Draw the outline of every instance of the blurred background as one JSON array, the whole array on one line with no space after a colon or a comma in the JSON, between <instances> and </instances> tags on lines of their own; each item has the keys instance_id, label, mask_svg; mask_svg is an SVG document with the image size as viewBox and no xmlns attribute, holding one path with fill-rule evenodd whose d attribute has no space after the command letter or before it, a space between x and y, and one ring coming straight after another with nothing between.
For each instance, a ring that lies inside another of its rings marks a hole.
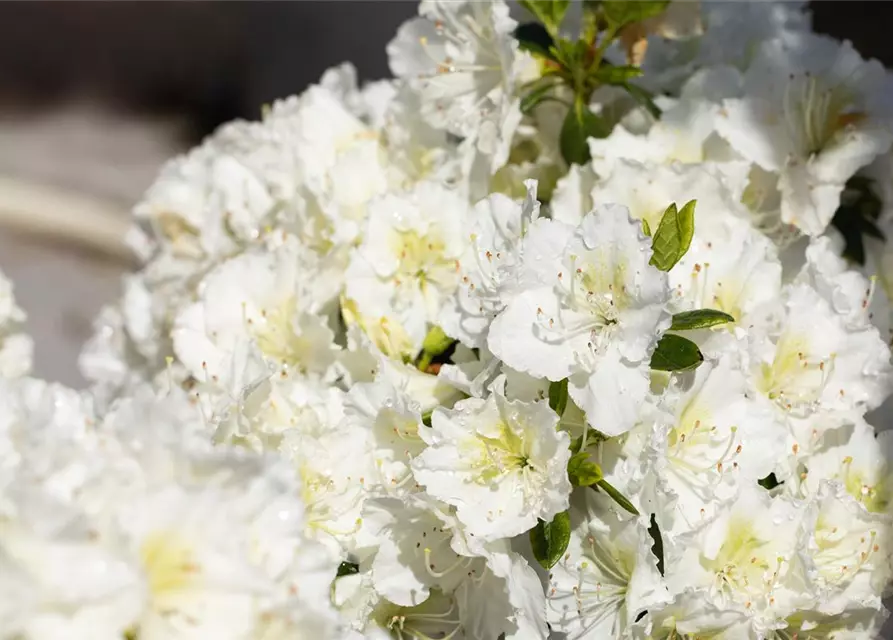
<instances>
[{"instance_id":1,"label":"blurred background","mask_svg":"<svg viewBox=\"0 0 893 640\"><path fill-rule=\"evenodd\" d=\"M261 104L302 90L330 66L348 60L356 66L362 81L387 75L385 46L401 22L415 14L417 3L410 0L321 0L292 2L0 2L0 210L0 268L16 282L16 296L29 315L28 329L37 339L36 369L39 376L78 386L83 384L75 363L78 350L90 332L90 322L101 305L118 297L120 275L132 266L125 254L108 250L109 242L72 243L27 231L49 223L32 212L56 207L78 221L102 212L120 223L105 230L112 239L127 225L128 210L146 188L164 160L193 145L222 122L238 117L257 118ZM816 31L852 40L862 54L893 66L889 27L893 22L893 2L828 1L811 3Z\"/></svg>"}]
</instances>

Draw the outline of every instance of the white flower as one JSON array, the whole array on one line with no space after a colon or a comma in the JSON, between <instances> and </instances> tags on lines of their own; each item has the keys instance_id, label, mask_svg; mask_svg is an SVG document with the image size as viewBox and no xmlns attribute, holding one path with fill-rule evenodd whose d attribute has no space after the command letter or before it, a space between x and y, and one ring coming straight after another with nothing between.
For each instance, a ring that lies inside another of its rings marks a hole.
<instances>
[{"instance_id":1,"label":"white flower","mask_svg":"<svg viewBox=\"0 0 893 640\"><path fill-rule=\"evenodd\" d=\"M205 277L201 286L200 300L181 312L171 333L176 354L197 381L226 388L241 375L246 348L259 353L267 368L256 366L252 371L255 378L275 371L324 377L335 361L334 334L319 313L326 293L314 291L312 264L300 250L287 245L274 252L255 251L243 254L224 263Z\"/></svg>"},{"instance_id":2,"label":"white flower","mask_svg":"<svg viewBox=\"0 0 893 640\"><path fill-rule=\"evenodd\" d=\"M856 171L889 148L893 137L890 127L889 83L882 66L876 61L865 62L848 42L840 43L828 37L796 32L763 44L744 77L743 97L725 101L721 117L717 121L718 130L738 152L764 169L780 173L781 213L784 222L795 225L808 235L816 236L822 233L838 207L844 184Z\"/></svg>"},{"instance_id":3,"label":"white flower","mask_svg":"<svg viewBox=\"0 0 893 640\"><path fill-rule=\"evenodd\" d=\"M25 637L89 639L94 638L116 640L140 612L139 572L112 548L99 544L88 520L62 503L53 500L34 486L20 481L14 493L3 496L3 513L0 517L0 624L4 638Z\"/></svg>"},{"instance_id":4,"label":"white flower","mask_svg":"<svg viewBox=\"0 0 893 640\"><path fill-rule=\"evenodd\" d=\"M816 414L832 417L840 416L853 409L865 411L876 407L883 398L890 371L890 353L873 327L848 328L842 315L835 314L829 302L806 284L794 284L783 289L781 301L771 307L770 320L754 322L749 340L750 367L753 383L757 390L773 401L781 412L795 418L801 418Z\"/></svg>"},{"instance_id":5,"label":"white flower","mask_svg":"<svg viewBox=\"0 0 893 640\"><path fill-rule=\"evenodd\" d=\"M373 448L372 455L376 469L381 476L379 481L387 492L402 492L414 488L410 468L410 461L424 449L425 445L419 433L422 423L419 405L384 379L374 382L354 385L345 401L345 412L349 421L368 431Z\"/></svg>"},{"instance_id":6,"label":"white flower","mask_svg":"<svg viewBox=\"0 0 893 640\"><path fill-rule=\"evenodd\" d=\"M697 200L696 233L711 229L729 217L736 216L743 217L740 204L735 201L734 192L740 192L743 186L732 184L728 176L723 175L713 163L680 164L674 163L669 165L640 162L619 157L613 164L609 174L595 184L591 192L592 201L597 205L614 202L623 204L628 208L633 219L645 221L652 230L657 230L661 218L669 203L675 202L681 205L690 200Z\"/></svg>"},{"instance_id":7,"label":"white flower","mask_svg":"<svg viewBox=\"0 0 893 640\"><path fill-rule=\"evenodd\" d=\"M814 595L811 590L800 554L798 533L805 515L804 506L784 497L771 498L766 491L755 484L742 486L740 494L722 506L716 515L693 532L678 540L679 552L678 557L667 559L667 577L671 590L678 591L692 587L704 590L706 600L721 608L743 608L758 628L772 627L777 620L812 602Z\"/></svg>"},{"instance_id":8,"label":"white flower","mask_svg":"<svg viewBox=\"0 0 893 640\"><path fill-rule=\"evenodd\" d=\"M412 357L419 348L426 334L428 323L436 324L441 310L458 285L457 261L465 248L463 229L468 218L468 206L457 193L434 183L422 182L408 193L387 195L371 203L364 240L353 256L346 275L346 296L355 303L360 314L373 319L381 317L389 318L409 336Z\"/></svg>"},{"instance_id":9,"label":"white flower","mask_svg":"<svg viewBox=\"0 0 893 640\"><path fill-rule=\"evenodd\" d=\"M704 591L689 588L676 595L675 600L663 607L654 607L631 627L631 637L637 640L676 640L676 638L690 638L709 637L725 640L750 640L753 636L749 618L745 609L727 606L719 607L708 601Z\"/></svg>"},{"instance_id":10,"label":"white flower","mask_svg":"<svg viewBox=\"0 0 893 640\"><path fill-rule=\"evenodd\" d=\"M324 544L332 555L354 550L362 523L362 511L365 499L374 491L381 489L380 476L373 459L370 434L364 429L346 420L322 434L307 435L296 429L285 432L280 451L295 468L301 484L300 495L305 508L305 532L307 536Z\"/></svg>"},{"instance_id":11,"label":"white flower","mask_svg":"<svg viewBox=\"0 0 893 640\"><path fill-rule=\"evenodd\" d=\"M756 2L739 5L708 2L692 3L699 14L696 24L699 28L668 37L663 33L648 34L647 49L642 66L644 74L641 80L647 87L657 89L673 89L699 68L709 68L718 65L735 65L744 70L750 63L759 44L788 32L804 31L810 28L810 17L803 1L790 2Z\"/></svg>"},{"instance_id":12,"label":"white flower","mask_svg":"<svg viewBox=\"0 0 893 640\"><path fill-rule=\"evenodd\" d=\"M303 508L296 496L299 490L289 471L273 461L224 449L213 450L199 438L188 403L180 404L181 396L162 398L143 396L119 401L101 425L84 423L62 410L65 397L59 394L49 421L41 420L41 406L30 399L32 436L43 446L24 448L13 494L0 491L0 564L22 578L26 606L0 621L4 631L14 623L18 629L46 637L118 637L132 632L142 638L264 637L277 630L290 629L289 637L331 637L337 621L327 607L328 585L337 563L302 537ZM83 433L81 438L58 439L56 421ZM58 465L50 475L40 468L43 460L64 458L81 462ZM25 386L23 394L40 397L41 388ZM34 600L27 590L29 584L37 588ZM6 592L10 584L0 579L0 588Z\"/></svg>"},{"instance_id":13,"label":"white flower","mask_svg":"<svg viewBox=\"0 0 893 640\"><path fill-rule=\"evenodd\" d=\"M484 560L471 554L464 543L464 535L456 518L450 515L446 505L441 505L423 496L412 496L403 501L390 498L367 500L364 510L364 533L379 546L371 567L373 584L378 592L390 601L401 606L415 606L425 601L433 588L445 593L452 593L469 573L482 574L485 566Z\"/></svg>"},{"instance_id":14,"label":"white flower","mask_svg":"<svg viewBox=\"0 0 893 640\"><path fill-rule=\"evenodd\" d=\"M531 223L539 217L539 203L536 199L536 181L527 181L527 198L520 205L500 194L494 194L476 204L470 215L471 226L468 232L469 242L459 261L462 280L451 305L444 305L440 323L447 334L455 337L468 347L477 348L483 347L492 320L504 308L505 296L500 295L505 279L511 277L513 268L520 258L519 251L522 238Z\"/></svg>"},{"instance_id":15,"label":"white flower","mask_svg":"<svg viewBox=\"0 0 893 640\"><path fill-rule=\"evenodd\" d=\"M553 630L565 634L568 639L622 637L641 613L669 599L651 549L653 541L643 521L612 511L610 498L590 491L571 512L572 524L571 539L567 551L550 571L547 589L547 614Z\"/></svg>"},{"instance_id":16,"label":"white flower","mask_svg":"<svg viewBox=\"0 0 893 640\"><path fill-rule=\"evenodd\" d=\"M614 436L633 427L639 407L648 392L648 362L662 330L668 327L670 317L665 307L669 297L666 275L649 265L651 255L650 242L623 206L600 207L584 218L577 228L548 220L532 225L523 244L524 257L515 286L519 290L492 324L487 343L494 354L514 369L554 381L569 377L571 396L585 412L590 423L601 432Z\"/></svg>"},{"instance_id":17,"label":"white flower","mask_svg":"<svg viewBox=\"0 0 893 640\"><path fill-rule=\"evenodd\" d=\"M469 2L444 2L440 0L427 0L418 7L421 16L402 25L396 37L387 47L391 70L399 78L405 79L421 95L423 115L434 125L464 137L476 134L482 121L493 118L501 122L513 99L517 50L517 42L511 35L516 23L509 16L508 6L502 1L489 3Z\"/></svg>"},{"instance_id":18,"label":"white flower","mask_svg":"<svg viewBox=\"0 0 893 640\"><path fill-rule=\"evenodd\" d=\"M739 327L747 326L753 312L777 299L781 291L782 269L775 247L767 238L741 219L726 216L715 221L705 220L703 226L697 216L702 211L709 217L709 209L702 208L699 200L697 207L694 238L688 252L669 273L673 307L681 311L709 308L725 312L732 316ZM722 328L733 328L733 324Z\"/></svg>"},{"instance_id":19,"label":"white flower","mask_svg":"<svg viewBox=\"0 0 893 640\"><path fill-rule=\"evenodd\" d=\"M885 431L876 435L873 428L862 420L855 420L853 424L827 431L822 438L816 452L804 460L807 467L802 485L807 493L818 492L823 481L832 480L839 482L854 499L872 513L887 513L893 494L893 469L891 463L893 452L893 432Z\"/></svg>"},{"instance_id":20,"label":"white flower","mask_svg":"<svg viewBox=\"0 0 893 640\"><path fill-rule=\"evenodd\" d=\"M484 400L472 398L458 402L453 410L435 409L431 429L420 432L428 447L412 463L413 472L419 484L423 485L429 494L457 508L457 516L469 533L486 540L513 536L531 529L539 519L550 521L555 514L566 509L570 487L565 467L570 456L568 434L556 431L558 417L544 402L532 403L506 400L498 390Z\"/></svg>"},{"instance_id":21,"label":"white flower","mask_svg":"<svg viewBox=\"0 0 893 640\"><path fill-rule=\"evenodd\" d=\"M847 263L835 251L831 238L824 236L811 241L805 251L806 263L797 277L797 281L807 283L819 293L832 307L835 312L844 317L848 328L855 329L866 327L870 323L869 310L875 287L859 272L848 267Z\"/></svg>"},{"instance_id":22,"label":"white flower","mask_svg":"<svg viewBox=\"0 0 893 640\"><path fill-rule=\"evenodd\" d=\"M822 591L820 606L822 612L828 614L838 613L853 603L881 607L880 596L891 579L891 519L887 513L869 513L858 499L847 493L848 488L836 482L823 480L810 507L809 515L812 525L804 528L804 544L815 567L816 581Z\"/></svg>"},{"instance_id":23,"label":"white flower","mask_svg":"<svg viewBox=\"0 0 893 640\"><path fill-rule=\"evenodd\" d=\"M671 417L668 427L658 425L653 433L651 445L656 461L651 473L655 474L659 487L669 493L671 508L666 519L658 513L658 522L662 532L674 535L690 530L711 516L722 501L732 498L742 484L752 484L771 473L777 461L784 457L786 440L784 428L772 419L772 410L757 399L747 398L746 377L730 355L714 363L705 363L698 368L689 389L672 388L662 397L661 404Z\"/></svg>"},{"instance_id":24,"label":"white flower","mask_svg":"<svg viewBox=\"0 0 893 640\"><path fill-rule=\"evenodd\" d=\"M664 109L660 119L644 133L632 132L622 124L616 126L606 138L589 138L588 143L592 157L592 166L598 176L609 176L617 160L626 159L640 162L665 164L676 162L688 164L714 160L724 162L740 159L733 154L729 154L725 144L717 145L716 122L719 105L703 96L703 92L725 94L732 90L733 83L729 82L728 75L721 68L716 72L705 72L703 78L693 77L692 86L688 91L684 90L679 100L666 100L662 102ZM730 162L728 168L737 174L744 170L740 162Z\"/></svg>"}]
</instances>

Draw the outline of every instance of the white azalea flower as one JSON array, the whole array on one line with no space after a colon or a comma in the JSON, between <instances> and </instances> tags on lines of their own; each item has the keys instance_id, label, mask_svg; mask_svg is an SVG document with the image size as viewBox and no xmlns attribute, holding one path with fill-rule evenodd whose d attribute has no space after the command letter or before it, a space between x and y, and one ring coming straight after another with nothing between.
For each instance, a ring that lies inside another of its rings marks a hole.
<instances>
[{"instance_id":1,"label":"white azalea flower","mask_svg":"<svg viewBox=\"0 0 893 640\"><path fill-rule=\"evenodd\" d=\"M835 314L830 304L805 283L787 286L782 293L782 301L774 306L771 319L753 324L749 346L751 378L756 389L774 402L782 414L802 418L817 414L830 417L841 416L854 409L864 411L876 407L883 397L883 389L890 372L889 352L873 327L848 329L843 316Z\"/></svg>"},{"instance_id":2,"label":"white azalea flower","mask_svg":"<svg viewBox=\"0 0 893 640\"><path fill-rule=\"evenodd\" d=\"M768 492L755 484L742 486L739 496L723 505L715 517L678 541L680 551L676 557L668 560L667 578L671 590L679 591L691 587L705 590L708 601L720 608L737 608L746 612L757 631L776 627L779 620L813 601L815 595L808 581L808 569L799 553L799 531L805 515L804 506L784 497L770 498Z\"/></svg>"},{"instance_id":3,"label":"white azalea flower","mask_svg":"<svg viewBox=\"0 0 893 640\"><path fill-rule=\"evenodd\" d=\"M604 206L587 215L576 229L561 223L544 221L531 227L522 246L525 258L519 270L517 292L491 326L487 344L493 353L514 369L554 381L569 377L571 394L595 429L612 436L632 428L639 406L648 392L648 362L661 332L670 325L666 304L669 298L666 275L648 264L651 256L650 242L623 206Z\"/></svg>"},{"instance_id":4,"label":"white azalea flower","mask_svg":"<svg viewBox=\"0 0 893 640\"><path fill-rule=\"evenodd\" d=\"M870 323L869 310L875 286L859 272L850 268L834 249L831 238L825 236L811 241L805 252L806 263L797 277L797 281L809 283L832 307L836 313L844 317L848 328L855 329L866 327Z\"/></svg>"},{"instance_id":5,"label":"white azalea flower","mask_svg":"<svg viewBox=\"0 0 893 640\"><path fill-rule=\"evenodd\" d=\"M746 164L732 161L741 158L729 153L726 145L718 144L716 122L720 107L714 100L708 100L702 95L705 91L727 95L735 88L723 72L709 74L699 84L694 77L692 87L688 92L684 91L679 100L662 100L663 111L661 118L643 133L629 130L622 123L616 126L606 138L589 138L588 143L592 157L592 166L598 176L609 176L619 158L645 163L668 164L675 162L689 164L710 161L728 162L728 167L720 167L728 170L736 177L746 170Z\"/></svg>"},{"instance_id":6,"label":"white azalea flower","mask_svg":"<svg viewBox=\"0 0 893 640\"><path fill-rule=\"evenodd\" d=\"M73 510L42 493L39 488L21 481L14 493L3 495L3 514L0 519L0 621L3 637L88 638L117 639L141 610L139 570L122 558L115 548L100 544L91 530L89 521Z\"/></svg>"},{"instance_id":7,"label":"white azalea flower","mask_svg":"<svg viewBox=\"0 0 893 640\"><path fill-rule=\"evenodd\" d=\"M334 335L323 316L317 314L324 300L324 293L314 291L313 270L299 250L287 245L272 253L257 251L243 254L224 263L206 277L201 287L200 300L181 312L171 333L176 354L198 381L225 388L241 373L238 355L248 346L259 353L267 368L256 367L253 373L255 377L274 371L324 377L335 362Z\"/></svg>"},{"instance_id":8,"label":"white azalea flower","mask_svg":"<svg viewBox=\"0 0 893 640\"><path fill-rule=\"evenodd\" d=\"M753 636L749 618L745 609L731 606L719 607L709 601L707 591L688 588L678 594L668 605L654 607L631 627L631 637L637 640L674 640L679 639L692 640L703 637L721 640L750 640Z\"/></svg>"},{"instance_id":9,"label":"white azalea flower","mask_svg":"<svg viewBox=\"0 0 893 640\"><path fill-rule=\"evenodd\" d=\"M611 498L590 492L571 512L572 524L571 540L567 551L550 571L547 589L547 611L550 624L555 631L565 634L569 640L587 638L622 637L641 613L668 600L669 596L657 567L657 560L651 550L653 542L644 523L625 514L619 515L610 509Z\"/></svg>"},{"instance_id":10,"label":"white azalea flower","mask_svg":"<svg viewBox=\"0 0 893 640\"><path fill-rule=\"evenodd\" d=\"M673 294L673 306L680 311L708 308L722 311L732 316L739 327L747 326L753 313L778 298L781 292L782 268L775 246L764 236L740 219L728 216L713 223L707 220L702 227L697 219L695 234L688 252L668 274ZM730 324L722 328L730 328L735 326ZM697 209L702 210L700 200Z\"/></svg>"},{"instance_id":11,"label":"white azalea flower","mask_svg":"<svg viewBox=\"0 0 893 640\"><path fill-rule=\"evenodd\" d=\"M449 513L449 508L422 496L411 496L404 501L390 498L368 500L364 509L364 532L378 548L372 563L372 580L376 590L391 602L403 606L414 606L426 601L433 588L445 593L452 593L470 573L480 575L485 571L485 560L469 552L458 520Z\"/></svg>"},{"instance_id":12,"label":"white azalea flower","mask_svg":"<svg viewBox=\"0 0 893 640\"><path fill-rule=\"evenodd\" d=\"M853 603L881 607L880 596L891 579L891 539L893 523L887 513L870 513L858 499L847 493L848 488L836 482L824 480L821 485L811 506L809 517L813 524L804 528L804 543L815 566L816 580L823 592L819 609L826 614L838 613Z\"/></svg>"},{"instance_id":13,"label":"white azalea flower","mask_svg":"<svg viewBox=\"0 0 893 640\"><path fill-rule=\"evenodd\" d=\"M515 536L533 527L539 519L550 521L555 514L566 509L570 487L566 471L570 455L568 435L555 430L559 418L546 404L506 400L500 391L495 391L485 400L471 398L458 402L453 410L436 409L432 417L432 428L419 433L429 446L411 463L415 478L432 496L456 507L458 517L470 534L485 540Z\"/></svg>"},{"instance_id":14,"label":"white azalea flower","mask_svg":"<svg viewBox=\"0 0 893 640\"><path fill-rule=\"evenodd\" d=\"M419 433L422 426L422 418L419 405L384 379L375 382L355 385L350 391L345 403L345 412L350 422L368 431L373 448L372 457L385 491L401 493L414 488L410 467L410 461L426 447Z\"/></svg>"},{"instance_id":15,"label":"white azalea flower","mask_svg":"<svg viewBox=\"0 0 893 640\"><path fill-rule=\"evenodd\" d=\"M673 535L689 531L714 515L721 502L733 498L741 485L753 485L773 471L776 462L784 457L786 440L784 428L772 419L771 409L758 399L748 398L745 375L730 355L714 363L705 363L697 369L692 386L687 389L671 388L662 398L662 407L672 416L667 427L657 426L651 443L656 461L651 473L656 475L661 490L668 493L673 507L666 518L657 517L661 531Z\"/></svg>"},{"instance_id":16,"label":"white azalea flower","mask_svg":"<svg viewBox=\"0 0 893 640\"><path fill-rule=\"evenodd\" d=\"M516 78L525 58L519 52L512 32L516 24L509 16L508 6L502 1L489 3L469 2L445 2L441 0L427 0L419 6L420 17L406 22L387 48L391 69L395 76L405 79L421 96L423 114L433 125L464 137L478 135L480 145L486 141L483 129L500 125L510 109L518 110L514 95Z\"/></svg>"},{"instance_id":17,"label":"white azalea flower","mask_svg":"<svg viewBox=\"0 0 893 640\"><path fill-rule=\"evenodd\" d=\"M887 431L876 434L873 428L862 420L856 420L852 424L825 432L815 453L804 460L807 468L802 484L803 489L810 494L817 492L824 480L838 481L854 499L872 513L884 513L888 511L893 490L893 469L890 464L893 453L893 432Z\"/></svg>"},{"instance_id":18,"label":"white azalea flower","mask_svg":"<svg viewBox=\"0 0 893 640\"><path fill-rule=\"evenodd\" d=\"M467 248L459 260L462 281L454 296L453 304L444 306L440 324L447 334L455 337L469 347L480 348L484 344L491 320L504 308L505 296L500 294L505 287L504 280L511 277L513 268L520 259L520 245L524 234L539 214L539 203L536 199L536 181L527 181L527 198L520 205L499 194L494 194L478 203L470 215L472 221Z\"/></svg>"},{"instance_id":19,"label":"white azalea flower","mask_svg":"<svg viewBox=\"0 0 893 640\"><path fill-rule=\"evenodd\" d=\"M271 461L225 449L213 451L199 439L187 403L148 396L120 401L101 425L69 422L58 401L51 421L32 420L33 438L42 440L42 448L20 449L23 459L15 486L36 489L22 494L24 503L0 490L0 503L18 505L0 515L0 562L39 586L37 606L15 612L13 620L20 630L46 633L48 637L78 637L120 637L131 633L143 638L262 637L276 629L300 630L310 637L332 637L338 623L327 607L328 584L336 563L302 536L303 511L291 473ZM40 460L63 455L82 461L79 474L72 463L50 475L39 472ZM54 419L86 432L81 439L61 440L56 438ZM41 389L27 386L23 390L27 396ZM61 475L68 475L68 492L60 481ZM77 596L69 588L72 580L78 585ZM54 563L69 571L63 578ZM0 620L0 628L11 628L6 620Z\"/></svg>"},{"instance_id":20,"label":"white azalea flower","mask_svg":"<svg viewBox=\"0 0 893 640\"><path fill-rule=\"evenodd\" d=\"M308 436L296 430L286 432L279 449L295 468L300 479L300 495L305 508L305 532L307 536L324 544L331 555L354 551L362 522L362 507L369 494L381 488L379 473L371 454L370 437L367 431L346 420L323 434Z\"/></svg>"},{"instance_id":21,"label":"white azalea flower","mask_svg":"<svg viewBox=\"0 0 893 640\"><path fill-rule=\"evenodd\" d=\"M642 66L645 73L641 81L651 89L673 89L683 82L688 75L700 68L709 68L716 65L734 65L744 70L751 62L760 43L773 39L787 33L807 30L810 26L810 17L803 1L790 2L757 2L741 5L707 2L691 3L698 14L696 24L698 28L686 30L679 34L648 33L647 48Z\"/></svg>"},{"instance_id":22,"label":"white azalea flower","mask_svg":"<svg viewBox=\"0 0 893 640\"><path fill-rule=\"evenodd\" d=\"M743 97L726 100L717 124L718 130L738 152L767 171L779 172L779 187L782 193L781 214L784 222L795 225L808 235L816 236L822 233L836 210L844 184L857 170L888 149L893 139L890 127L891 110L888 82L882 66L876 61L865 62L847 41L842 44L824 36L796 32L763 44L744 78Z\"/></svg>"},{"instance_id":23,"label":"white azalea flower","mask_svg":"<svg viewBox=\"0 0 893 640\"><path fill-rule=\"evenodd\" d=\"M696 233L712 228L727 218L733 216L744 217L740 204L735 201L734 193L742 189L743 185L735 185L712 164L704 163L686 165L678 163L668 165L640 162L619 157L608 174L595 184L591 192L592 201L597 205L615 202L627 206L633 219L645 221L652 230L657 230L661 218L669 203L674 202L681 204L690 200L697 200Z\"/></svg>"},{"instance_id":24,"label":"white azalea flower","mask_svg":"<svg viewBox=\"0 0 893 640\"><path fill-rule=\"evenodd\" d=\"M355 303L359 313L370 318L387 317L406 333L410 340L411 356L419 349L426 334L428 323L436 324L442 307L457 288L459 281L457 262L464 250L463 228L468 218L468 206L456 193L436 184L420 183L410 192L401 195L389 194L371 204L365 239L352 258L346 276L346 295Z\"/></svg>"}]
</instances>

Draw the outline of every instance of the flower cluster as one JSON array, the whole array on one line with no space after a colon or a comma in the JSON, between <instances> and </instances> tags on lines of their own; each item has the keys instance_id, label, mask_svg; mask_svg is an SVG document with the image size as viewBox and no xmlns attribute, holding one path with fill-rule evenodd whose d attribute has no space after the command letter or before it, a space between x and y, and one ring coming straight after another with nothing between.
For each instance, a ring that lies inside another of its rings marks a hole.
<instances>
[{"instance_id":1,"label":"flower cluster","mask_svg":"<svg viewBox=\"0 0 893 640\"><path fill-rule=\"evenodd\" d=\"M521 24L503 2L426 0L386 48L394 78L358 87L352 66L333 68L303 94L267 106L260 121L228 123L192 152L169 163L136 208L132 244L145 266L125 280L123 299L103 312L80 364L95 386L86 396L25 378L3 382L0 419L0 638L327 638L466 639L873 638L887 615L881 600L893 576L893 439L867 422L893 390L890 339L893 260L882 239L893 229L893 82L878 62L863 60L851 45L813 34L802 5L606 0L569 8L569 1L527 0Z\"/></svg>"}]
</instances>

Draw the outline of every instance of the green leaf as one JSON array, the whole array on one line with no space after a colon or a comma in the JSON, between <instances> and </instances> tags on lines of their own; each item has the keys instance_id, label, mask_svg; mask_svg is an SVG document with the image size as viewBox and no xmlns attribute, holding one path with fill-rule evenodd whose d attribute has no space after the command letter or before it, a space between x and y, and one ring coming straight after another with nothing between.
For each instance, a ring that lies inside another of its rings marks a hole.
<instances>
[{"instance_id":1,"label":"green leaf","mask_svg":"<svg viewBox=\"0 0 893 640\"><path fill-rule=\"evenodd\" d=\"M432 420L433 410L430 410L422 414L422 422L424 426L431 427L432 425Z\"/></svg>"},{"instance_id":2,"label":"green leaf","mask_svg":"<svg viewBox=\"0 0 893 640\"><path fill-rule=\"evenodd\" d=\"M692 200L685 205L681 210L677 210L675 203L671 204L664 213L657 228L652 237L652 247L653 253L650 264L663 271L667 272L671 270L685 254L689 249L694 230L694 216L696 201Z\"/></svg>"},{"instance_id":3,"label":"green leaf","mask_svg":"<svg viewBox=\"0 0 893 640\"><path fill-rule=\"evenodd\" d=\"M553 83L540 86L527 93L520 101L520 109L523 114L527 115L539 104L548 99L559 100L549 93L557 86Z\"/></svg>"},{"instance_id":4,"label":"green leaf","mask_svg":"<svg viewBox=\"0 0 893 640\"><path fill-rule=\"evenodd\" d=\"M767 490L771 490L784 483L778 481L776 476L774 472L758 481L758 484L762 487Z\"/></svg>"},{"instance_id":5,"label":"green leaf","mask_svg":"<svg viewBox=\"0 0 893 640\"><path fill-rule=\"evenodd\" d=\"M552 37L542 24L536 23L525 23L517 26L512 34L519 43L519 48L533 54L541 56L550 59L555 58L551 50L554 45L554 41Z\"/></svg>"},{"instance_id":6,"label":"green leaf","mask_svg":"<svg viewBox=\"0 0 893 640\"><path fill-rule=\"evenodd\" d=\"M549 388L549 405L560 417L564 414L568 401L568 380L566 378L557 382L551 382Z\"/></svg>"},{"instance_id":7,"label":"green leaf","mask_svg":"<svg viewBox=\"0 0 893 640\"><path fill-rule=\"evenodd\" d=\"M455 340L447 335L440 327L435 326L430 329L423 342L422 349L434 356L441 355L454 344Z\"/></svg>"},{"instance_id":8,"label":"green leaf","mask_svg":"<svg viewBox=\"0 0 893 640\"><path fill-rule=\"evenodd\" d=\"M430 329L423 342L421 355L417 364L418 369L422 371L426 371L430 365L433 359L450 349L456 341L445 334L440 327L435 326Z\"/></svg>"},{"instance_id":9,"label":"green leaf","mask_svg":"<svg viewBox=\"0 0 893 640\"><path fill-rule=\"evenodd\" d=\"M669 3L669 0L604 0L601 5L606 19L615 29L634 22L639 22L658 15L663 12Z\"/></svg>"},{"instance_id":10,"label":"green leaf","mask_svg":"<svg viewBox=\"0 0 893 640\"><path fill-rule=\"evenodd\" d=\"M643 218L641 221L643 231L646 236L650 237L652 234L649 223L648 223L647 219Z\"/></svg>"},{"instance_id":11,"label":"green leaf","mask_svg":"<svg viewBox=\"0 0 893 640\"><path fill-rule=\"evenodd\" d=\"M662 577L665 573L664 564L664 554L662 536L655 518L655 514L652 513L650 517L650 524L648 531L654 542L654 543L651 549L657 560L657 568Z\"/></svg>"},{"instance_id":12,"label":"green leaf","mask_svg":"<svg viewBox=\"0 0 893 640\"><path fill-rule=\"evenodd\" d=\"M357 574L359 572L359 568L357 564L345 561L340 564L338 568L336 573L336 577L341 577L349 575Z\"/></svg>"},{"instance_id":13,"label":"green leaf","mask_svg":"<svg viewBox=\"0 0 893 640\"><path fill-rule=\"evenodd\" d=\"M557 514L549 524L540 520L534 528L530 530L529 536L533 554L536 559L544 569L550 569L556 564L567 549L570 539L570 520L569 515L566 511Z\"/></svg>"},{"instance_id":14,"label":"green leaf","mask_svg":"<svg viewBox=\"0 0 893 640\"><path fill-rule=\"evenodd\" d=\"M624 83L623 87L631 97L644 107L654 119L659 119L662 113L661 109L654 103L652 94L646 90L634 84Z\"/></svg>"},{"instance_id":15,"label":"green leaf","mask_svg":"<svg viewBox=\"0 0 893 640\"><path fill-rule=\"evenodd\" d=\"M698 309L679 313L673 315L670 330L680 331L706 328L735 321L734 317L721 311L710 309Z\"/></svg>"},{"instance_id":16,"label":"green leaf","mask_svg":"<svg viewBox=\"0 0 893 640\"><path fill-rule=\"evenodd\" d=\"M593 113L581 101L577 100L566 116L560 132L560 147L562 155L568 164L584 164L590 160L590 151L587 141L589 137L601 138L605 137L610 133L610 129L603 119Z\"/></svg>"},{"instance_id":17,"label":"green leaf","mask_svg":"<svg viewBox=\"0 0 893 640\"><path fill-rule=\"evenodd\" d=\"M603 479L602 471L599 465L589 461L589 454L583 450L571 456L568 465L568 476L570 481L573 486L579 486L583 487L592 485L597 483Z\"/></svg>"},{"instance_id":18,"label":"green leaf","mask_svg":"<svg viewBox=\"0 0 893 640\"><path fill-rule=\"evenodd\" d=\"M650 365L651 369L674 372L690 370L696 368L703 362L703 356L696 344L690 340L674 334L665 334L661 338L651 358Z\"/></svg>"},{"instance_id":19,"label":"green leaf","mask_svg":"<svg viewBox=\"0 0 893 640\"><path fill-rule=\"evenodd\" d=\"M603 491L625 510L634 515L639 515L638 511L632 503L615 488L603 479L596 483L596 486Z\"/></svg>"},{"instance_id":20,"label":"green leaf","mask_svg":"<svg viewBox=\"0 0 893 640\"><path fill-rule=\"evenodd\" d=\"M865 235L882 241L886 241L884 234L876 224L883 208L882 202L875 192L872 179L861 176L854 176L848 180L841 196L840 204L830 223L840 232L844 240L843 256L852 262L861 265L865 265Z\"/></svg>"},{"instance_id":21,"label":"green leaf","mask_svg":"<svg viewBox=\"0 0 893 640\"><path fill-rule=\"evenodd\" d=\"M543 23L548 31L553 34L557 32L570 5L570 0L519 0L519 4L536 17L539 21Z\"/></svg>"},{"instance_id":22,"label":"green leaf","mask_svg":"<svg viewBox=\"0 0 893 640\"><path fill-rule=\"evenodd\" d=\"M604 84L626 86L628 80L642 75L642 71L639 67L631 66L615 66L606 64L602 64L592 75L593 78Z\"/></svg>"}]
</instances>

